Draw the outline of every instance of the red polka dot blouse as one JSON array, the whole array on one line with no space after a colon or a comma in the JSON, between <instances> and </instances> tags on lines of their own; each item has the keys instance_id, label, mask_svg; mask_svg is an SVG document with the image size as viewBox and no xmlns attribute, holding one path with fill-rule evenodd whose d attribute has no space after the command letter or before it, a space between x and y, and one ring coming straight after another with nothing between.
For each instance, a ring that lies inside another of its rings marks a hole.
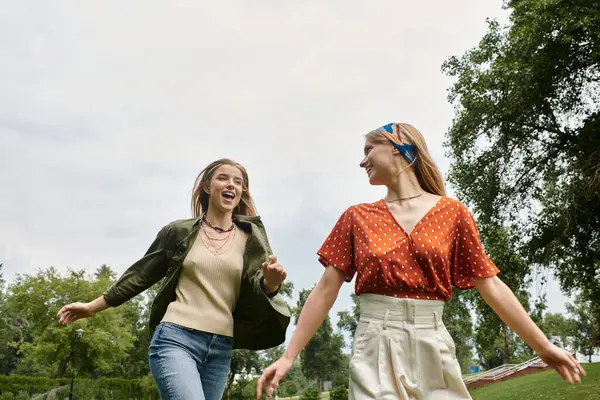
<instances>
[{"instance_id":1,"label":"red polka dot blouse","mask_svg":"<svg viewBox=\"0 0 600 400\"><path fill-rule=\"evenodd\" d=\"M458 200L442 197L423 217L409 234L399 225L383 199L374 203L351 206L341 216L318 252L320 262L325 266L331 265L345 273L349 283L356 273L355 294L368 293L397 297L448 301L452 294L452 286L463 289L473 288L474 284L472 278L495 276L499 271L486 254L481 243L475 221L467 207Z\"/></svg>"}]
</instances>

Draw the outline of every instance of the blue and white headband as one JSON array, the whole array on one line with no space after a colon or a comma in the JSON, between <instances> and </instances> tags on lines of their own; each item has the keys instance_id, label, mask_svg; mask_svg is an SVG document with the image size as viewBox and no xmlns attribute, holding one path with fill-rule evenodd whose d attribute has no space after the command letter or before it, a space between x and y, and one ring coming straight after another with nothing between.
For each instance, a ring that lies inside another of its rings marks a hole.
<instances>
[{"instance_id":1,"label":"blue and white headband","mask_svg":"<svg viewBox=\"0 0 600 400\"><path fill-rule=\"evenodd\" d=\"M409 144L404 144L401 139L400 134L396 135L394 134L393 125L396 123L390 123L375 129L381 132L391 143L394 147L398 149L402 155L406 158L409 163L413 163L415 158L414 154L417 150L416 146Z\"/></svg>"}]
</instances>

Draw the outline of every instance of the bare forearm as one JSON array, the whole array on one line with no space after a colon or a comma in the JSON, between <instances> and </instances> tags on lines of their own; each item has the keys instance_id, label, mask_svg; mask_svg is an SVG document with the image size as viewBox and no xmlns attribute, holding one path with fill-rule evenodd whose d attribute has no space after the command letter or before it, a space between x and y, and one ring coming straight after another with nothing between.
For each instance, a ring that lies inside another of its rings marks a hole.
<instances>
[{"instance_id":1,"label":"bare forearm","mask_svg":"<svg viewBox=\"0 0 600 400\"><path fill-rule=\"evenodd\" d=\"M476 287L486 302L507 325L525 342L535 351L538 353L544 349L550 342L541 330L535 324L509 287L497 277L489 277L491 278L477 279L475 281Z\"/></svg>"},{"instance_id":2,"label":"bare forearm","mask_svg":"<svg viewBox=\"0 0 600 400\"><path fill-rule=\"evenodd\" d=\"M312 291L306 301L299 317L298 323L290 341L283 356L290 360L294 360L306 345L319 328L335 301L339 292L340 287L343 282L343 277L340 281L333 275L339 273L335 271L328 272L324 275L330 275L329 277L325 276Z\"/></svg>"},{"instance_id":3,"label":"bare forearm","mask_svg":"<svg viewBox=\"0 0 600 400\"><path fill-rule=\"evenodd\" d=\"M88 303L92 312L97 313L106 309L110 307L110 306L106 301L104 297L105 296L101 296L97 298Z\"/></svg>"}]
</instances>

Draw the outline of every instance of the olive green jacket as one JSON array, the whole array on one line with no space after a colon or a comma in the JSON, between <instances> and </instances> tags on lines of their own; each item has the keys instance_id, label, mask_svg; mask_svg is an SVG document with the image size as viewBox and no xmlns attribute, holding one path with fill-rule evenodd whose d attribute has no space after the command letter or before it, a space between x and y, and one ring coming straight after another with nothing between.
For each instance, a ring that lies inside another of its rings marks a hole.
<instances>
[{"instance_id":1,"label":"olive green jacket","mask_svg":"<svg viewBox=\"0 0 600 400\"><path fill-rule=\"evenodd\" d=\"M268 256L272 254L264 226L259 216L234 216L234 224L248 234L244 255L244 262L239 297L233 314L234 320L233 348L258 350L274 347L284 342L286 331L290 321L290 310L279 293L272 297L266 295L262 289L262 263L268 260ZM163 227L143 258L134 263L104 295L106 302L114 308L147 289L162 279L159 290L152 304L149 325L151 336L164 315L169 304L176 299L176 290L184 259L194 243L199 231L201 217L174 221Z\"/></svg>"}]
</instances>

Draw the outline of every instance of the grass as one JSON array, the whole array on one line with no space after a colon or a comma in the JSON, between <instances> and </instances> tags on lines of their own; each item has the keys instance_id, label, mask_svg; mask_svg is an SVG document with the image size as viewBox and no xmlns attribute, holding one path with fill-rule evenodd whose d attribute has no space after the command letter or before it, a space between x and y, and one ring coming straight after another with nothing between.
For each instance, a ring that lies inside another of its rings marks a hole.
<instances>
[{"instance_id":1,"label":"grass","mask_svg":"<svg viewBox=\"0 0 600 400\"><path fill-rule=\"evenodd\" d=\"M278 400L299 400L300 398L300 396L295 396L291 397L279 397ZM321 394L321 400L329 400L329 393L327 392Z\"/></svg>"},{"instance_id":2,"label":"grass","mask_svg":"<svg viewBox=\"0 0 600 400\"><path fill-rule=\"evenodd\" d=\"M582 364L588 375L582 378L582 383L577 385L570 385L563 381L554 370L546 371L491 384L481 388L471 390L471 395L474 400L497 400L520 399L535 400L542 399L546 400L550 399L555 400L593 400L600 399L600 363Z\"/></svg>"},{"instance_id":3,"label":"grass","mask_svg":"<svg viewBox=\"0 0 600 400\"><path fill-rule=\"evenodd\" d=\"M485 387L471 390L471 395L474 400L511 400L515 399L540 400L596 400L600 399L600 363L582 364L589 376L582 378L582 383L577 385L570 385L563 381L554 370L546 371L491 384ZM301 398L300 397L281 398L279 400L293 400ZM330 399L328 393L322 394L322 400Z\"/></svg>"}]
</instances>

